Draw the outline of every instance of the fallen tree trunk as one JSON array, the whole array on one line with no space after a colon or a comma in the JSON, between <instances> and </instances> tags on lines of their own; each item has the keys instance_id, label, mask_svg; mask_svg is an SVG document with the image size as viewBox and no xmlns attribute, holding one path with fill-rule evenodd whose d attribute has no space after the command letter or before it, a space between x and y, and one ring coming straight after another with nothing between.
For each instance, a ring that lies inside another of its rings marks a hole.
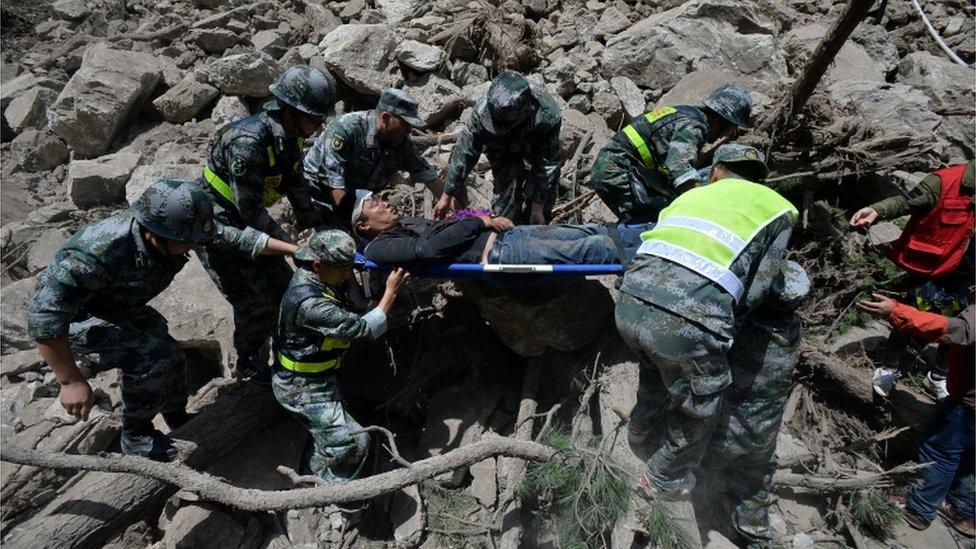
<instances>
[{"instance_id":1,"label":"fallen tree trunk","mask_svg":"<svg viewBox=\"0 0 976 549\"><path fill-rule=\"evenodd\" d=\"M246 511L279 511L343 503L372 498L465 466L496 456L508 456L524 460L545 461L557 452L551 447L529 440L521 440L505 437L493 437L473 443L440 455L411 463L409 468L402 468L370 477L339 484L323 484L312 487L287 490L267 490L244 488L231 485L219 478L193 469L181 463L161 463L139 457L118 455L98 456L87 456L45 452L29 448L10 446L3 448L0 460L43 467L78 469L106 473L128 473L137 480L150 482L161 481L198 495L205 500L224 504Z\"/></svg>"},{"instance_id":2,"label":"fallen tree trunk","mask_svg":"<svg viewBox=\"0 0 976 549\"><path fill-rule=\"evenodd\" d=\"M775 141L777 135L791 117L802 109L832 63L835 57L856 27L866 16L875 0L851 0L838 19L828 31L788 93L770 113L759 126L760 131L771 136L771 141Z\"/></svg>"},{"instance_id":3,"label":"fallen tree trunk","mask_svg":"<svg viewBox=\"0 0 976 549\"><path fill-rule=\"evenodd\" d=\"M155 466L165 466L148 460L139 460L133 465L105 469L97 466L112 458L73 455L45 452L5 446L2 450L2 460L39 466L96 471L72 479L59 495L36 515L16 526L5 540L5 545L12 548L35 548L96 547L140 518L153 507L159 505L176 489L144 474ZM227 454L249 436L267 426L282 413L269 389L244 386L223 396L193 420L171 434L175 439L190 441L197 446L185 457L185 466L202 470ZM126 457L121 459L132 460L137 458ZM24 459L14 460L19 455Z\"/></svg>"},{"instance_id":4,"label":"fallen tree trunk","mask_svg":"<svg viewBox=\"0 0 976 549\"><path fill-rule=\"evenodd\" d=\"M772 481L774 486L788 486L807 489L819 492L826 492L848 490L856 490L870 488L886 488L894 485L894 477L915 472L931 465L930 463L921 464L907 463L879 473L862 473L854 476L832 477L820 475L811 475L795 473L789 471L779 470L774 474Z\"/></svg>"}]
</instances>

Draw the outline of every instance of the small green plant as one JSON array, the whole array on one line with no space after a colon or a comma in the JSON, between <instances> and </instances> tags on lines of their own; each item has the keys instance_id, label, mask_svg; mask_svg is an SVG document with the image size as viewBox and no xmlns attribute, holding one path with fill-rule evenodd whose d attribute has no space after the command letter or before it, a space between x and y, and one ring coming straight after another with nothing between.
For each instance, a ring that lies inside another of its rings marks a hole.
<instances>
[{"instance_id":1,"label":"small green plant","mask_svg":"<svg viewBox=\"0 0 976 549\"><path fill-rule=\"evenodd\" d=\"M881 540L888 538L893 534L894 527L902 520L902 513L898 506L886 498L884 494L877 490L865 490L857 493L852 500L850 507L850 516L853 523L858 529L866 534Z\"/></svg>"},{"instance_id":2,"label":"small green plant","mask_svg":"<svg viewBox=\"0 0 976 549\"><path fill-rule=\"evenodd\" d=\"M674 516L662 501L656 500L649 502L648 507L640 512L640 518L647 530L649 542L651 546L667 549L692 549L694 544L689 534L682 523L682 519Z\"/></svg>"},{"instance_id":3,"label":"small green plant","mask_svg":"<svg viewBox=\"0 0 976 549\"><path fill-rule=\"evenodd\" d=\"M629 506L630 490L626 474L614 463L601 446L600 439L592 439L585 448L574 448L569 434L563 431L555 431L547 437L546 443L557 449L557 457L546 462L530 465L525 478L517 493L524 500L533 497L537 498L540 515L546 516L560 547L589 548L599 536L625 514Z\"/></svg>"},{"instance_id":4,"label":"small green plant","mask_svg":"<svg viewBox=\"0 0 976 549\"><path fill-rule=\"evenodd\" d=\"M484 530L472 526L471 522L463 519L478 508L478 503L476 499L462 490L453 490L444 487L434 480L426 480L417 485L427 505L428 515L427 527L432 533L451 545L463 546L467 537L484 535Z\"/></svg>"}]
</instances>

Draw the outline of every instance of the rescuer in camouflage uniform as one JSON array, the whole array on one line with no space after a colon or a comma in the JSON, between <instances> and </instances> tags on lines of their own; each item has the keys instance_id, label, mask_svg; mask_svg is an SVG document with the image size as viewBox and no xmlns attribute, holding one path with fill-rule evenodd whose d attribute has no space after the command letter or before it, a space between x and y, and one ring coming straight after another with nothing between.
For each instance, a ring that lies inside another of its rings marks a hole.
<instances>
[{"instance_id":1,"label":"rescuer in camouflage uniform","mask_svg":"<svg viewBox=\"0 0 976 549\"><path fill-rule=\"evenodd\" d=\"M555 101L543 88L529 83L523 75L507 69L494 79L488 92L474 107L472 114L459 133L450 160L444 186L444 192L435 209L435 219L444 219L450 210L456 210L463 199L466 181L483 152L487 154L493 177L493 193L492 208L495 216L507 217L517 223L546 224L556 192L562 161L559 139L562 115Z\"/></svg>"},{"instance_id":2,"label":"rescuer in camouflage uniform","mask_svg":"<svg viewBox=\"0 0 976 549\"><path fill-rule=\"evenodd\" d=\"M440 196L442 188L437 171L418 152L409 136L411 128L422 128L426 124L418 117L418 102L402 90L389 88L383 90L375 110L353 112L341 115L328 124L323 135L310 150L304 161L305 176L315 195L328 197L330 206L336 210L331 225L348 229L348 221L353 196L358 189L377 191L389 186L392 177L399 171L408 171L412 181L424 183L435 197Z\"/></svg>"},{"instance_id":3,"label":"rescuer in camouflage uniform","mask_svg":"<svg viewBox=\"0 0 976 549\"><path fill-rule=\"evenodd\" d=\"M267 208L287 195L300 226L318 226L323 205L315 203L302 180L303 139L311 136L331 112L335 101L335 82L329 74L311 67L298 66L287 69L269 89L275 98L265 104L265 111L230 123L219 129L213 138L201 183L215 200L215 218L221 223L239 228L252 227L289 242L291 238L268 213ZM237 356L236 370L239 376L266 378L270 373L260 357L260 350L272 333L279 303L291 275L291 268L279 257L253 259L243 258L217 250L201 250L200 259L219 290L234 308L234 345Z\"/></svg>"},{"instance_id":4,"label":"rescuer in camouflage uniform","mask_svg":"<svg viewBox=\"0 0 976 549\"><path fill-rule=\"evenodd\" d=\"M659 212L682 192L704 181L695 168L698 156L705 143L731 134L736 127L748 127L752 104L748 91L739 86L723 85L712 93L700 106L661 106L643 115L633 118L597 155L589 178L585 185L595 190L598 195L623 223L655 222Z\"/></svg>"},{"instance_id":5,"label":"rescuer in camouflage uniform","mask_svg":"<svg viewBox=\"0 0 976 549\"><path fill-rule=\"evenodd\" d=\"M294 255L298 267L283 297L275 340L275 373L272 379L273 391L280 404L297 418L312 433L314 448L310 460L310 469L328 482L340 482L354 479L360 474L370 441L366 433L350 434L362 427L345 411L334 369L341 366L344 353L354 341L375 340L387 330L386 319L397 293L410 275L398 268L387 277L386 290L377 307L362 315L352 312L345 291L353 282L352 265L356 248L352 237L338 229L316 232Z\"/></svg>"},{"instance_id":6,"label":"rescuer in camouflage uniform","mask_svg":"<svg viewBox=\"0 0 976 549\"><path fill-rule=\"evenodd\" d=\"M692 469L698 466L720 418L726 389L734 381L727 356L735 335L735 321L745 317L766 299L779 273L797 211L790 203L769 188L744 180L765 178L767 169L758 150L735 144L716 149L709 185L686 192L662 212L655 228L642 234L643 243L624 276L616 309L616 322L622 338L639 355L641 367L636 406L631 415L630 439L633 444L644 443L653 425L664 425L663 442L647 461L648 469L642 481L647 491L685 496L696 483Z\"/></svg>"},{"instance_id":7,"label":"rescuer in camouflage uniform","mask_svg":"<svg viewBox=\"0 0 976 549\"><path fill-rule=\"evenodd\" d=\"M60 401L68 413L86 420L92 404L92 389L74 362L76 356L85 360L96 371L118 368L122 371L122 452L167 461L176 455L170 440L152 427L151 421L160 411L169 425L174 428L186 421L185 356L176 342L168 333L165 318L146 304L164 290L189 259L184 255L199 243L251 257L266 253L290 253L295 247L251 228L240 229L215 223L212 202L194 183L166 179L152 184L127 212L84 226L69 239L39 276L28 316L28 331L61 384Z\"/></svg>"},{"instance_id":8,"label":"rescuer in camouflage uniform","mask_svg":"<svg viewBox=\"0 0 976 549\"><path fill-rule=\"evenodd\" d=\"M774 281L768 298L746 317L736 321L733 344L728 355L733 381L728 390L728 412L720 422L708 448L702 469L733 509L732 527L747 543L763 546L773 540L768 511L772 476L776 469L775 452L777 438L786 403L792 388L792 375L799 356L802 323L796 310L809 293L810 281L804 269L794 261L785 261L779 278ZM714 502L714 492L706 491L704 498Z\"/></svg>"}]
</instances>

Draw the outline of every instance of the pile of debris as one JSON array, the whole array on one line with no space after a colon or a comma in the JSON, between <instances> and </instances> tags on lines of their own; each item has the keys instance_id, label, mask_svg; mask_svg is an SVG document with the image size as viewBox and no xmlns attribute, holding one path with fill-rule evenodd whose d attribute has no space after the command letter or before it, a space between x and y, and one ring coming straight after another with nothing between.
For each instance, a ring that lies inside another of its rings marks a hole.
<instances>
[{"instance_id":1,"label":"pile of debris","mask_svg":"<svg viewBox=\"0 0 976 549\"><path fill-rule=\"evenodd\" d=\"M584 199L580 188L596 153L628 119L657 104L697 103L722 82L749 87L761 119L795 79L846 3L821 1L433 0L284 0L63 0L40 2L10 1L3 4L2 112L0 266L2 292L0 438L4 444L86 456L117 448L120 397L117 371L95 376L96 407L89 422L79 423L59 407L57 382L27 337L25 315L37 275L75 228L117 211L159 177L198 178L210 138L219 126L259 110L269 85L286 66L305 63L331 71L341 85L340 113L371 107L383 87L401 86L418 99L430 133L416 136L430 162L444 169L453 137L496 73L514 67L549 88L562 110L563 172L556 211L562 220L612 221L604 205ZM772 182L805 212L795 248L814 277L815 292L807 313L809 339L837 341L805 354L804 376L791 398L781 439L782 488L777 506L781 536L802 544L859 542L859 529L840 511L862 500L850 490L816 483L840 471L849 479L873 468L884 471L911 457L911 432L896 432L887 450L851 455L844 447L879 439L892 419L872 401L861 342L874 335L858 328L836 338L868 271L893 290L900 281L882 276L881 255L871 251L892 240L881 224L866 238L847 231L842 213L911 186L934 166L974 158L974 71L946 58L909 2L881 2L846 42L811 98L772 148ZM384 345L355 352L341 380L363 424L386 425L395 435L403 460L416 461L499 435L527 439L568 433L569 440L636 472L641 463L617 434L633 402L638 364L612 329L613 278L511 295L472 285L415 282ZM142 477L3 464L0 492L4 502L0 531L11 547L97 544L256 547L335 544L426 546L546 544L563 535L534 510L544 504L517 492L527 466L520 459L493 457L378 498L353 526L329 508L313 507L274 513L245 511L207 501ZM232 312L195 259L153 303L191 359L193 404L222 428L198 426L175 434L197 444L186 463L241 486L272 490L294 486L276 467L301 470L306 434L268 399L230 382ZM928 3L924 10L947 45L967 63L976 61L973 6L967 1ZM643 529L632 505L604 534L607 545L628 547ZM897 422L922 423L932 404L908 389L894 407ZM473 208L489 206L492 175L482 161L469 190ZM419 213L432 206L422 187L403 184L395 191ZM699 516L702 541L721 546L722 520ZM374 458L377 473L401 466L381 449ZM293 219L286 203L271 211L277 219Z\"/></svg>"}]
</instances>

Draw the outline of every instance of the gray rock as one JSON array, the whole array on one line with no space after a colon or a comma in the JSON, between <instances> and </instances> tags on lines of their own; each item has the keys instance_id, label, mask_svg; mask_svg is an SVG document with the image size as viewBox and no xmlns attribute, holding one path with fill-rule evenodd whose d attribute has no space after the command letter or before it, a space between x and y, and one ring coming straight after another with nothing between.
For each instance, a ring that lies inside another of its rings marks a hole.
<instances>
[{"instance_id":1,"label":"gray rock","mask_svg":"<svg viewBox=\"0 0 976 549\"><path fill-rule=\"evenodd\" d=\"M491 458L471 465L469 469L472 476L472 481L468 490L484 507L489 509L494 507L497 496L498 489L497 482L497 462L495 458Z\"/></svg>"},{"instance_id":2,"label":"gray rock","mask_svg":"<svg viewBox=\"0 0 976 549\"><path fill-rule=\"evenodd\" d=\"M77 158L92 158L105 152L119 130L138 109L162 79L162 66L151 54L109 49L107 45L100 43L92 46L85 52L81 67L71 78L53 106L48 111L49 126L74 150Z\"/></svg>"},{"instance_id":3,"label":"gray rock","mask_svg":"<svg viewBox=\"0 0 976 549\"><path fill-rule=\"evenodd\" d=\"M679 80L678 84L658 99L657 105L698 105L716 89L723 84L731 83L740 85L748 89L753 103L752 116L754 120L760 118L765 111L771 105L772 99L762 91L769 91L769 84L748 76L743 76L731 71L716 69L707 69L688 73Z\"/></svg>"},{"instance_id":4,"label":"gray rock","mask_svg":"<svg viewBox=\"0 0 976 549\"><path fill-rule=\"evenodd\" d=\"M319 42L323 37L342 24L341 20L323 3L315 1L316 2L307 2L305 8L305 16L311 28L308 40L315 43Z\"/></svg>"},{"instance_id":5,"label":"gray rock","mask_svg":"<svg viewBox=\"0 0 976 549\"><path fill-rule=\"evenodd\" d=\"M487 69L480 64L455 61L451 68L451 80L457 85L463 88L474 85L479 85L489 80L489 75Z\"/></svg>"},{"instance_id":6,"label":"gray rock","mask_svg":"<svg viewBox=\"0 0 976 549\"><path fill-rule=\"evenodd\" d=\"M597 37L612 35L616 34L628 28L631 24L626 14L625 14L613 6L609 6L601 15L598 23L593 31L593 35Z\"/></svg>"},{"instance_id":7,"label":"gray rock","mask_svg":"<svg viewBox=\"0 0 976 549\"><path fill-rule=\"evenodd\" d=\"M391 24L395 24L412 17L418 6L423 3L413 0L377 0L377 4L385 16L387 21Z\"/></svg>"},{"instance_id":8,"label":"gray rock","mask_svg":"<svg viewBox=\"0 0 976 549\"><path fill-rule=\"evenodd\" d=\"M323 49L322 56L325 65L331 73L341 79L356 91L367 95L378 96L381 90L387 87L398 87L403 81L393 57L396 43L392 28L383 24L350 24L338 27L323 38L320 45Z\"/></svg>"},{"instance_id":9,"label":"gray rock","mask_svg":"<svg viewBox=\"0 0 976 549\"><path fill-rule=\"evenodd\" d=\"M39 86L35 87L13 98L3 113L5 119L10 128L17 133L29 128L42 129L47 123L46 109L56 100L58 94L53 90Z\"/></svg>"},{"instance_id":10,"label":"gray rock","mask_svg":"<svg viewBox=\"0 0 976 549\"><path fill-rule=\"evenodd\" d=\"M453 113L461 111L468 103L461 89L454 85L451 81L434 74L429 74L416 83L406 85L404 89L419 101L418 115L429 125L437 124Z\"/></svg>"},{"instance_id":11,"label":"gray rock","mask_svg":"<svg viewBox=\"0 0 976 549\"><path fill-rule=\"evenodd\" d=\"M516 296L483 290L465 285L464 290L477 304L482 317L496 333L504 344L519 355L527 357L540 356L549 349L569 352L578 350L590 344L603 334L606 327L612 325L613 302L606 288L596 281L588 280L572 280L538 289L533 288L533 294ZM525 330L523 326L533 326L533 330ZM578 311L587 311L586 315L580 315Z\"/></svg>"},{"instance_id":12,"label":"gray rock","mask_svg":"<svg viewBox=\"0 0 976 549\"><path fill-rule=\"evenodd\" d=\"M940 123L941 117L931 111L929 98L917 89L901 84L890 84L867 81L838 81L828 88L832 98L842 105L848 106L855 112L858 121L873 135L896 135L902 133L916 136L922 139L930 140L933 133Z\"/></svg>"},{"instance_id":13,"label":"gray rock","mask_svg":"<svg viewBox=\"0 0 976 549\"><path fill-rule=\"evenodd\" d=\"M249 116L250 114L247 104L243 100L236 96L223 96L217 102L211 112L211 120L215 126L220 127L235 120Z\"/></svg>"},{"instance_id":14,"label":"gray rock","mask_svg":"<svg viewBox=\"0 0 976 549\"><path fill-rule=\"evenodd\" d=\"M627 116L631 118L639 116L644 113L646 104L642 92L632 80L626 77L620 76L616 76L610 79L610 82L614 92L620 101Z\"/></svg>"},{"instance_id":15,"label":"gray rock","mask_svg":"<svg viewBox=\"0 0 976 549\"><path fill-rule=\"evenodd\" d=\"M206 504L191 504L179 509L168 526L160 543L164 549L188 549L207 546L214 547L237 547L243 537L244 529L239 523L226 514Z\"/></svg>"},{"instance_id":16,"label":"gray rock","mask_svg":"<svg viewBox=\"0 0 976 549\"><path fill-rule=\"evenodd\" d=\"M573 109L582 112L591 111L593 107L591 101L587 95L582 93L573 95L566 101L567 108Z\"/></svg>"},{"instance_id":17,"label":"gray rock","mask_svg":"<svg viewBox=\"0 0 976 549\"><path fill-rule=\"evenodd\" d=\"M11 143L11 149L17 156L21 167L27 172L37 172L50 170L65 163L69 157L69 150L64 142L47 130L42 131L27 129L15 138Z\"/></svg>"},{"instance_id":18,"label":"gray rock","mask_svg":"<svg viewBox=\"0 0 976 549\"><path fill-rule=\"evenodd\" d=\"M897 225L889 221L882 221L871 226L868 230L868 241L872 246L886 254L891 248L894 243L900 238L902 231Z\"/></svg>"},{"instance_id":19,"label":"gray rock","mask_svg":"<svg viewBox=\"0 0 976 549\"><path fill-rule=\"evenodd\" d=\"M0 300L0 341L2 353L6 354L16 350L28 350L34 348L34 342L27 332L27 324L26 313L34 296L36 281L35 277L29 277L9 283L4 288Z\"/></svg>"},{"instance_id":20,"label":"gray rock","mask_svg":"<svg viewBox=\"0 0 976 549\"><path fill-rule=\"evenodd\" d=\"M268 86L279 76L281 70L276 61L266 54L258 52L249 52L227 56L210 62L202 71L209 83L226 95L238 95L261 98L269 96Z\"/></svg>"},{"instance_id":21,"label":"gray rock","mask_svg":"<svg viewBox=\"0 0 976 549\"><path fill-rule=\"evenodd\" d=\"M239 35L229 30L218 28L208 28L204 29L191 29L187 34L187 41L196 45L209 54L220 54L237 44L239 40Z\"/></svg>"},{"instance_id":22,"label":"gray rock","mask_svg":"<svg viewBox=\"0 0 976 549\"><path fill-rule=\"evenodd\" d=\"M46 367L46 363L38 350L34 349L29 349L5 355L0 363L0 375L9 376L13 376L32 371L41 371Z\"/></svg>"},{"instance_id":23,"label":"gray rock","mask_svg":"<svg viewBox=\"0 0 976 549\"><path fill-rule=\"evenodd\" d=\"M390 506L390 518L394 531L394 539L398 547L414 547L419 544L424 534L427 514L423 500L416 485L412 485L394 492Z\"/></svg>"},{"instance_id":24,"label":"gray rock","mask_svg":"<svg viewBox=\"0 0 976 549\"><path fill-rule=\"evenodd\" d=\"M338 15L341 19L346 20L357 18L366 8L366 4L365 0L347 0L340 10Z\"/></svg>"},{"instance_id":25,"label":"gray rock","mask_svg":"<svg viewBox=\"0 0 976 549\"><path fill-rule=\"evenodd\" d=\"M255 33L251 38L251 42L256 50L267 54L275 59L281 58L285 52L288 43L287 36L276 29L267 29Z\"/></svg>"},{"instance_id":26,"label":"gray rock","mask_svg":"<svg viewBox=\"0 0 976 549\"><path fill-rule=\"evenodd\" d=\"M437 46L425 44L414 40L406 40L398 45L395 51L395 56L398 61L409 68L422 72L427 72L435 70L445 60L445 53L443 49Z\"/></svg>"},{"instance_id":27,"label":"gray rock","mask_svg":"<svg viewBox=\"0 0 976 549\"><path fill-rule=\"evenodd\" d=\"M189 74L181 82L153 101L154 105L168 122L179 124L194 118L200 111L220 95L217 89L209 85L199 82L193 74Z\"/></svg>"},{"instance_id":28,"label":"gray rock","mask_svg":"<svg viewBox=\"0 0 976 549\"><path fill-rule=\"evenodd\" d=\"M564 56L554 61L542 71L542 76L548 84L552 84L553 90L555 93L564 98L568 98L577 88L576 81L579 64L577 60L571 56Z\"/></svg>"},{"instance_id":29,"label":"gray rock","mask_svg":"<svg viewBox=\"0 0 976 549\"><path fill-rule=\"evenodd\" d=\"M224 4L226 0L192 0L193 5L198 8L209 9L220 7Z\"/></svg>"},{"instance_id":30,"label":"gray rock","mask_svg":"<svg viewBox=\"0 0 976 549\"><path fill-rule=\"evenodd\" d=\"M843 45L835 57L827 73L828 81L851 80L868 80L878 82L885 82L885 76L883 67L871 57L865 48L855 42L848 40ZM817 23L813 23L805 26L794 28L784 35L781 45L795 71L804 67L812 54L827 32L827 28Z\"/></svg>"},{"instance_id":31,"label":"gray rock","mask_svg":"<svg viewBox=\"0 0 976 549\"><path fill-rule=\"evenodd\" d=\"M528 14L535 15L544 15L549 12L552 8L547 0L520 0L520 2Z\"/></svg>"},{"instance_id":32,"label":"gray rock","mask_svg":"<svg viewBox=\"0 0 976 549\"><path fill-rule=\"evenodd\" d=\"M908 54L899 63L896 81L920 89L930 98L933 109L953 109L974 104L974 83L976 76L973 69L958 65L945 58L935 56L927 52L922 51Z\"/></svg>"},{"instance_id":33,"label":"gray rock","mask_svg":"<svg viewBox=\"0 0 976 549\"><path fill-rule=\"evenodd\" d=\"M27 257L27 269L30 274L36 274L46 267L55 254L68 239L70 235L66 230L59 228L52 228L43 232L31 247Z\"/></svg>"},{"instance_id":34,"label":"gray rock","mask_svg":"<svg viewBox=\"0 0 976 549\"><path fill-rule=\"evenodd\" d=\"M133 171L125 186L125 200L130 204L144 192L153 182L166 178L193 180L198 179L201 175L202 167L198 164L153 164L139 166Z\"/></svg>"},{"instance_id":35,"label":"gray rock","mask_svg":"<svg viewBox=\"0 0 976 549\"><path fill-rule=\"evenodd\" d=\"M618 128L624 117L624 112L622 103L615 94L608 92L599 92L594 94L592 101L592 109L604 119L610 128Z\"/></svg>"},{"instance_id":36,"label":"gray rock","mask_svg":"<svg viewBox=\"0 0 976 549\"><path fill-rule=\"evenodd\" d=\"M210 356L220 357L221 365L233 364L235 358L233 347L233 311L230 305L221 295L198 259L193 257L175 278L168 288L148 303L167 319L170 335L185 347L193 347ZM192 167L198 178L201 169L199 165Z\"/></svg>"},{"instance_id":37,"label":"gray rock","mask_svg":"<svg viewBox=\"0 0 976 549\"><path fill-rule=\"evenodd\" d=\"M54 203L43 206L32 211L28 216L28 221L35 224L57 223L69 219L71 212L78 211L71 203L59 201Z\"/></svg>"},{"instance_id":38,"label":"gray rock","mask_svg":"<svg viewBox=\"0 0 976 549\"><path fill-rule=\"evenodd\" d=\"M126 185L142 158L141 154L131 153L118 153L89 160L76 160L70 163L68 170L69 193L73 203L79 208L89 208L93 206L117 204L124 202L126 197Z\"/></svg>"},{"instance_id":39,"label":"gray rock","mask_svg":"<svg viewBox=\"0 0 976 549\"><path fill-rule=\"evenodd\" d=\"M671 89L686 72L698 69L726 68L738 74L751 75L760 80L778 83L786 76L786 63L777 46L775 35L782 27L782 21L773 18L778 12L771 0L760 0L746 3L735 0L692 0L669 10L650 16L610 39L602 55L602 71L605 78L625 75L642 88L662 90Z\"/></svg>"},{"instance_id":40,"label":"gray rock","mask_svg":"<svg viewBox=\"0 0 976 549\"><path fill-rule=\"evenodd\" d=\"M70 21L79 21L87 17L91 12L86 0L58 0L51 4L51 9L58 18Z\"/></svg>"}]
</instances>

